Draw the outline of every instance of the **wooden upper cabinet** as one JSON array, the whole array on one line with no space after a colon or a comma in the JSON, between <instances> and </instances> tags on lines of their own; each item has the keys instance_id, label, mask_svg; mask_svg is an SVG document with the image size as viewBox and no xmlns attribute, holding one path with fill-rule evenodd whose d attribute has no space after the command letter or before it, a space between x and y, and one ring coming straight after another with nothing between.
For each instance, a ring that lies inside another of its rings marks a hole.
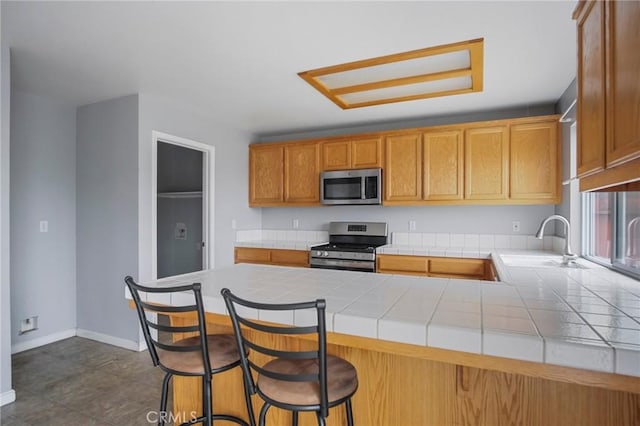
<instances>
[{"instance_id":1,"label":"wooden upper cabinet","mask_svg":"<svg viewBox=\"0 0 640 426\"><path fill-rule=\"evenodd\" d=\"M319 143L300 143L298 144L288 144L284 146L284 198L285 202L290 203L315 204L319 203Z\"/></svg>"},{"instance_id":2,"label":"wooden upper cabinet","mask_svg":"<svg viewBox=\"0 0 640 426\"><path fill-rule=\"evenodd\" d=\"M607 67L607 86L606 90L607 122L606 164L607 168L612 167L640 156L640 1L611 1L606 3L607 11L608 34L606 47ZM598 3L598 10L603 7Z\"/></svg>"},{"instance_id":3,"label":"wooden upper cabinet","mask_svg":"<svg viewBox=\"0 0 640 426\"><path fill-rule=\"evenodd\" d=\"M581 0L573 14L577 22L578 48L577 109L578 141L578 173L581 191L598 190L640 181L640 86L637 79L640 74L640 34L638 23L640 19L640 1L593 1Z\"/></svg>"},{"instance_id":4,"label":"wooden upper cabinet","mask_svg":"<svg viewBox=\"0 0 640 426\"><path fill-rule=\"evenodd\" d=\"M361 139L352 141L352 153L351 157L353 169L358 169L377 168L382 167L382 138L378 137L379 138L373 138Z\"/></svg>"},{"instance_id":5,"label":"wooden upper cabinet","mask_svg":"<svg viewBox=\"0 0 640 426\"><path fill-rule=\"evenodd\" d=\"M560 199L560 151L562 144L557 115L458 124L322 140L312 140L250 145L250 207L320 206L320 170L344 170L383 167L384 205L541 204L559 203Z\"/></svg>"},{"instance_id":6,"label":"wooden upper cabinet","mask_svg":"<svg viewBox=\"0 0 640 426\"><path fill-rule=\"evenodd\" d=\"M554 120L545 122L529 124L519 124L511 126L510 133L510 199L544 199L559 202L560 193L559 166L558 122Z\"/></svg>"},{"instance_id":7,"label":"wooden upper cabinet","mask_svg":"<svg viewBox=\"0 0 640 426\"><path fill-rule=\"evenodd\" d=\"M356 169L377 168L382 166L382 140L379 136L378 138L367 138L363 139L325 142L322 145L322 170L341 170Z\"/></svg>"},{"instance_id":8,"label":"wooden upper cabinet","mask_svg":"<svg viewBox=\"0 0 640 426\"><path fill-rule=\"evenodd\" d=\"M343 170L351 168L351 141L337 141L335 142L324 142L322 145L322 170Z\"/></svg>"},{"instance_id":9,"label":"wooden upper cabinet","mask_svg":"<svg viewBox=\"0 0 640 426\"><path fill-rule=\"evenodd\" d=\"M249 166L250 170L249 191L249 205L253 207L266 206L284 202L283 181L284 183L284 149L283 145L250 145L249 150Z\"/></svg>"},{"instance_id":10,"label":"wooden upper cabinet","mask_svg":"<svg viewBox=\"0 0 640 426\"><path fill-rule=\"evenodd\" d=\"M508 130L506 126L498 126L486 128L473 128L465 130L465 199L474 200L505 200L508 196L508 159L509 155Z\"/></svg>"},{"instance_id":11,"label":"wooden upper cabinet","mask_svg":"<svg viewBox=\"0 0 640 426\"><path fill-rule=\"evenodd\" d=\"M384 198L385 201L416 201L422 199L422 141L421 134L407 134L409 135L387 136L385 143L385 165L383 178L385 191Z\"/></svg>"},{"instance_id":12,"label":"wooden upper cabinet","mask_svg":"<svg viewBox=\"0 0 640 426\"><path fill-rule=\"evenodd\" d=\"M605 63L605 2L593 2L587 4L577 22L578 54L578 77L577 100L578 117L577 124L578 139L577 154L577 170L578 176L583 176L602 170L605 165Z\"/></svg>"},{"instance_id":13,"label":"wooden upper cabinet","mask_svg":"<svg viewBox=\"0 0 640 426\"><path fill-rule=\"evenodd\" d=\"M464 193L463 171L464 167L463 158L463 130L452 130L423 133L423 171L424 175L423 190L423 200L462 200Z\"/></svg>"}]
</instances>

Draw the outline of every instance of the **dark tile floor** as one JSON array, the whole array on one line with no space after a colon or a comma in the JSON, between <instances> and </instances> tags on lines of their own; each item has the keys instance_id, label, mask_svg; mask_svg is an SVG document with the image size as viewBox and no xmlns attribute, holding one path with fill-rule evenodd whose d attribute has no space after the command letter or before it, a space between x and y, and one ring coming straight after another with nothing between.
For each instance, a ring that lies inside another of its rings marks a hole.
<instances>
[{"instance_id":1,"label":"dark tile floor","mask_svg":"<svg viewBox=\"0 0 640 426\"><path fill-rule=\"evenodd\" d=\"M12 357L12 383L18 399L13 403L0 407L0 426L30 425L65 426L149 425L148 414L153 424L157 421L163 372L152 365L148 352L139 353L78 337L74 337L17 354Z\"/></svg>"}]
</instances>

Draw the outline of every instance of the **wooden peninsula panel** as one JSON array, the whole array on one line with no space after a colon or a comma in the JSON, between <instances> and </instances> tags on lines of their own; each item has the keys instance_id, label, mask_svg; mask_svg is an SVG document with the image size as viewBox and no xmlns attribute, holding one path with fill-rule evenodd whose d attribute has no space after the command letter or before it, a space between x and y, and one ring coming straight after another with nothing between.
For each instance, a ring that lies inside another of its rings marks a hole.
<instances>
[{"instance_id":1,"label":"wooden peninsula panel","mask_svg":"<svg viewBox=\"0 0 640 426\"><path fill-rule=\"evenodd\" d=\"M599 426L605 425L628 426L640 424L640 379L631 377L475 354L404 344L328 332L328 352L348 359L358 369L359 387L353 398L354 421L356 425L376 426L509 425L539 426L560 425ZM214 376L214 409L246 418L240 368ZM187 412L200 408L200 382L194 378L174 377L174 410ZM231 333L231 328L227 315L207 314L208 332ZM268 426L291 424L290 413L272 408L267 419ZM343 408L330 409L327 426L346 425ZM279 338L280 347L309 347L313 342L303 339ZM300 415L300 426L316 425L315 417L307 412ZM172 323L185 325L193 321L177 315L172 317ZM258 411L263 402L254 396L254 406Z\"/></svg>"}]
</instances>

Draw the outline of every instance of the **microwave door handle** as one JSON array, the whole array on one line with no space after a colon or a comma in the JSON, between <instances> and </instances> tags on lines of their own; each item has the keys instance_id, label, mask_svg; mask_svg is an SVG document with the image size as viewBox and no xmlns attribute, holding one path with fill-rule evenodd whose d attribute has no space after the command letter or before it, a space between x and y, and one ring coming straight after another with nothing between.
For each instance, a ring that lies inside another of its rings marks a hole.
<instances>
[{"instance_id":1,"label":"microwave door handle","mask_svg":"<svg viewBox=\"0 0 640 426\"><path fill-rule=\"evenodd\" d=\"M361 199L364 200L366 199L366 187L365 182L366 184L366 179L363 175L361 178Z\"/></svg>"}]
</instances>

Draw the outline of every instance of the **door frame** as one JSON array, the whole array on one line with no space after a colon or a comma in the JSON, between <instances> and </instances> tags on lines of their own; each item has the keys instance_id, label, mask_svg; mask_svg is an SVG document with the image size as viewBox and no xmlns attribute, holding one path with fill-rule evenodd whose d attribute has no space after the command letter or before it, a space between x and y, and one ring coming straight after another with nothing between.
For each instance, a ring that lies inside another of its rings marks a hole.
<instances>
[{"instance_id":1,"label":"door frame","mask_svg":"<svg viewBox=\"0 0 640 426\"><path fill-rule=\"evenodd\" d=\"M158 141L200 151L203 153L203 225L202 230L204 241L202 256L203 264L203 270L214 268L214 249L210 246L214 240L214 207L215 147L210 145L173 135L153 130L152 135L152 155L151 216L151 280L157 280L157 176L158 170L157 161Z\"/></svg>"}]
</instances>

